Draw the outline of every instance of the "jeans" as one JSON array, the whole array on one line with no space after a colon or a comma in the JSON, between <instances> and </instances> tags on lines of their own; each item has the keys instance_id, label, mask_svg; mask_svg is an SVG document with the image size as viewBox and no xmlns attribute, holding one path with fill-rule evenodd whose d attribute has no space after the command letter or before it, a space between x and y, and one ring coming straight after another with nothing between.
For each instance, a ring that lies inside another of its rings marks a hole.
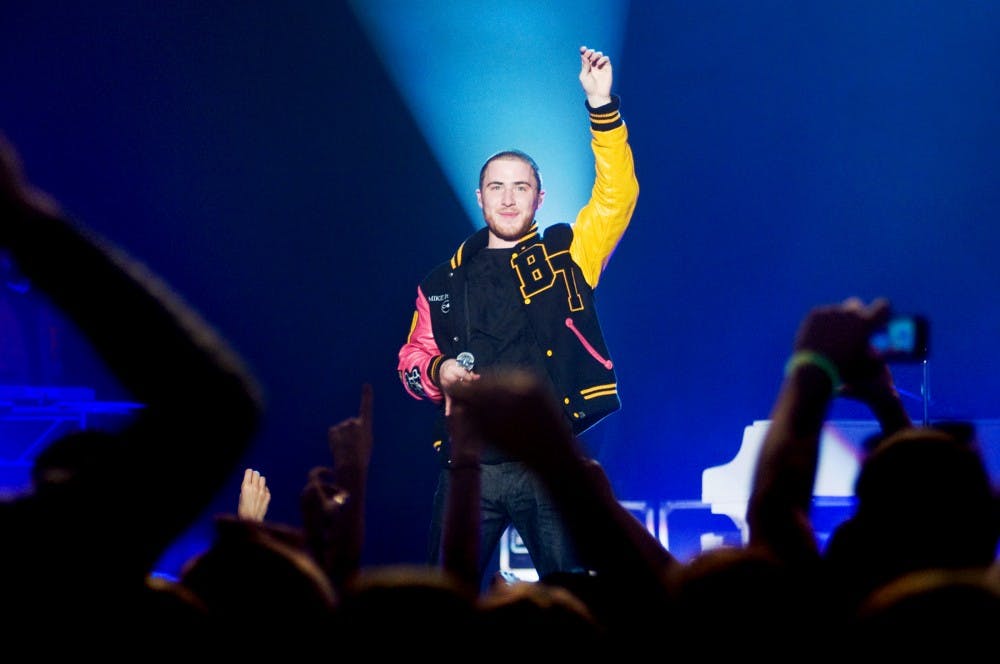
<instances>
[{"instance_id":1,"label":"jeans","mask_svg":"<svg viewBox=\"0 0 1000 664\"><path fill-rule=\"evenodd\" d=\"M479 561L480 578L484 575L505 529L511 525L516 529L526 547L540 579L555 571L579 572L583 570L568 534L557 510L540 481L520 461L481 465L481 515ZM445 504L449 485L450 471L444 468L440 473L434 500L429 542L429 563L434 565L440 564L440 547Z\"/></svg>"}]
</instances>

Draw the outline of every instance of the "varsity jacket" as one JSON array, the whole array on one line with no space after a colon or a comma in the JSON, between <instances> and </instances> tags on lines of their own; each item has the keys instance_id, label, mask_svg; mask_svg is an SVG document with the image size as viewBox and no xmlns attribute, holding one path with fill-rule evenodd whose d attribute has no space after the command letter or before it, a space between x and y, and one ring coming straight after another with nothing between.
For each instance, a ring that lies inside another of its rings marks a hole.
<instances>
[{"instance_id":1,"label":"varsity jacket","mask_svg":"<svg viewBox=\"0 0 1000 664\"><path fill-rule=\"evenodd\" d=\"M511 258L511 269L516 273L521 299L548 372L576 433L581 433L620 407L616 375L594 306L593 293L602 272L631 219L639 193L626 126L621 118L619 97L613 95L611 103L596 109L589 107L596 176L590 199L571 224L554 224L541 233L536 222L518 242ZM470 334L465 267L470 257L487 246L489 229L484 227L465 240L448 260L434 268L419 285L409 334L398 355L398 375L406 391L415 399L426 399L443 406L444 397L439 380L440 363L465 351Z\"/></svg>"}]
</instances>

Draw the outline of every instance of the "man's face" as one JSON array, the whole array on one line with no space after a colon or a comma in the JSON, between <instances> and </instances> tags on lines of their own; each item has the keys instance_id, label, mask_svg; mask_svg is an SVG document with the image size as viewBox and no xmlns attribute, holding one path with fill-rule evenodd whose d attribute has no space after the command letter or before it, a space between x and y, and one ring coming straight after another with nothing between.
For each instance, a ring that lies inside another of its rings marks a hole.
<instances>
[{"instance_id":1,"label":"man's face","mask_svg":"<svg viewBox=\"0 0 1000 664\"><path fill-rule=\"evenodd\" d=\"M483 211L483 217L493 236L489 245L494 247L493 238L503 241L498 246L510 246L526 233L534 220L535 212L541 205L545 193L539 190L532 168L528 163L516 158L494 160L487 167L484 173L481 189L476 192L478 202Z\"/></svg>"}]
</instances>

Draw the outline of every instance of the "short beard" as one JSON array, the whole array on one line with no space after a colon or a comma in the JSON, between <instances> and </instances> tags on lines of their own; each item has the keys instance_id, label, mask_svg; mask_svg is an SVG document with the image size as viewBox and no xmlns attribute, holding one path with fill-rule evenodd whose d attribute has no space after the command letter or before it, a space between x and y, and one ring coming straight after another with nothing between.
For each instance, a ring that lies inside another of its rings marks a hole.
<instances>
[{"instance_id":1,"label":"short beard","mask_svg":"<svg viewBox=\"0 0 1000 664\"><path fill-rule=\"evenodd\" d=\"M517 230L512 233L505 233L492 224L486 223L492 233L501 240L512 242L519 240L527 234L533 223L533 221L529 221Z\"/></svg>"}]
</instances>

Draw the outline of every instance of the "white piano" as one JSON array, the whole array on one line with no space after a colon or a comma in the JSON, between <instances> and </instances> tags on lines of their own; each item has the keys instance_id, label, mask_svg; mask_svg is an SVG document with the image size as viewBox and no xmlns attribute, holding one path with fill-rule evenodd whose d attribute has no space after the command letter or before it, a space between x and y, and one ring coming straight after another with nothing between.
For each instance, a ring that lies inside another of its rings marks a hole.
<instances>
[{"instance_id":1,"label":"white piano","mask_svg":"<svg viewBox=\"0 0 1000 664\"><path fill-rule=\"evenodd\" d=\"M854 483L858 472L863 440L880 430L875 420L831 420L824 425L820 445L820 455L814 491L814 507L851 507L854 501ZM746 520L746 513L752 480L758 457L770 420L758 420L745 427L741 445L735 457L728 463L707 468L702 472L702 503L710 505L712 513L725 515L730 518L739 530L744 544L749 541L749 530Z\"/></svg>"}]
</instances>

